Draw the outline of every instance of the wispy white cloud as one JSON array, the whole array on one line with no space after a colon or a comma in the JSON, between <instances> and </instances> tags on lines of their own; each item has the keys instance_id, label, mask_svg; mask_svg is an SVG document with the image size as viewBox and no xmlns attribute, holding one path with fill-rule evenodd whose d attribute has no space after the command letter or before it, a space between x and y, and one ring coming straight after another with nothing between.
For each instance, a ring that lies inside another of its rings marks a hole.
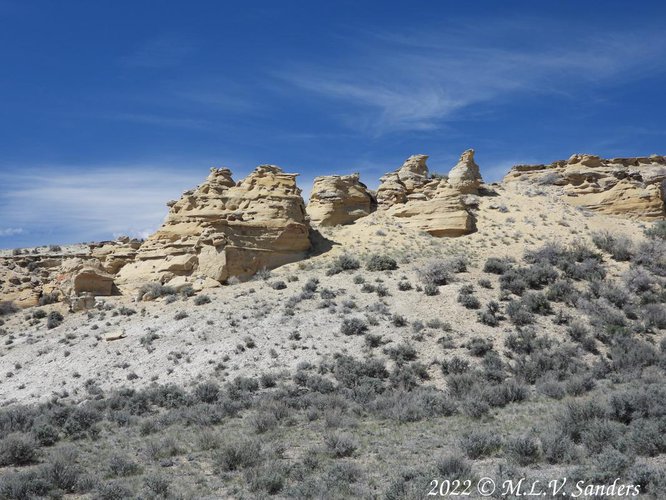
<instances>
[{"instance_id":1,"label":"wispy white cloud","mask_svg":"<svg viewBox=\"0 0 666 500\"><path fill-rule=\"evenodd\" d=\"M123 234L134 236L145 236L157 228L167 213L166 202L171 199L178 198L183 191L201 182L207 173L205 168L198 174L146 165L112 166L87 170L49 167L25 170L14 169L16 173L0 172L0 211L3 215L3 222L9 226L1 236L15 236L29 232L36 237L41 234L55 240L65 237L72 241L88 241L92 239Z\"/></svg>"},{"instance_id":2,"label":"wispy white cloud","mask_svg":"<svg viewBox=\"0 0 666 500\"><path fill-rule=\"evenodd\" d=\"M165 36L151 39L146 41L131 53L121 59L121 63L126 66L135 68L158 69L166 68L178 65L194 52L194 46L190 41L179 38Z\"/></svg>"},{"instance_id":3,"label":"wispy white cloud","mask_svg":"<svg viewBox=\"0 0 666 500\"><path fill-rule=\"evenodd\" d=\"M640 38L620 33L591 36L588 30L573 30L556 40L538 40L537 27L524 28L517 34L515 25L498 25L492 28L484 24L482 28L466 26L461 30L419 31L413 36L371 33L358 37L339 60L316 64L306 63L289 65L275 74L277 78L292 86L332 100L340 105L337 111L349 126L376 135L396 131L425 130L439 128L444 120L458 118L473 105L485 104L520 93L574 94L580 86L622 82L642 77L641 69L648 69L652 72L665 69L666 42L660 33L644 29ZM514 39L523 36L522 43L512 44L505 41Z\"/></svg>"},{"instance_id":4,"label":"wispy white cloud","mask_svg":"<svg viewBox=\"0 0 666 500\"><path fill-rule=\"evenodd\" d=\"M17 235L22 234L25 232L23 228L16 228L10 227L8 228L0 228L0 237L16 236Z\"/></svg>"}]
</instances>

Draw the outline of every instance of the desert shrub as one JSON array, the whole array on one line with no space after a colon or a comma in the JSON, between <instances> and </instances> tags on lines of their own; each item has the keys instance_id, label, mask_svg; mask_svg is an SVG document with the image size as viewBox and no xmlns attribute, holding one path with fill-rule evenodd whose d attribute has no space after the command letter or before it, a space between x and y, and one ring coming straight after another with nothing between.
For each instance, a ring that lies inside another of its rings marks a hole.
<instances>
[{"instance_id":1,"label":"desert shrub","mask_svg":"<svg viewBox=\"0 0 666 500\"><path fill-rule=\"evenodd\" d=\"M478 313L478 321L483 324L490 326L498 326L500 321L502 317L499 312L500 310L500 306L498 302L494 301L491 301L486 305L486 309L483 311Z\"/></svg>"},{"instance_id":2,"label":"desert shrub","mask_svg":"<svg viewBox=\"0 0 666 500\"><path fill-rule=\"evenodd\" d=\"M391 318L391 322L394 326L399 327L403 327L407 325L407 320L404 316L397 314L393 314Z\"/></svg>"},{"instance_id":3,"label":"desert shrub","mask_svg":"<svg viewBox=\"0 0 666 500\"><path fill-rule=\"evenodd\" d=\"M464 293L461 291L457 297L457 301L467 309L479 309L481 306L479 299L471 293Z\"/></svg>"},{"instance_id":4,"label":"desert shrub","mask_svg":"<svg viewBox=\"0 0 666 500\"><path fill-rule=\"evenodd\" d=\"M566 393L565 389L564 384L552 379L547 378L537 381L536 386L536 390L540 393L550 398L554 399L559 400L565 397Z\"/></svg>"},{"instance_id":5,"label":"desert shrub","mask_svg":"<svg viewBox=\"0 0 666 500\"><path fill-rule=\"evenodd\" d=\"M566 381L565 386L566 391L569 395L574 396L579 396L584 394L592 390L595 386L594 379L589 376L581 375L574 375Z\"/></svg>"},{"instance_id":6,"label":"desert shrub","mask_svg":"<svg viewBox=\"0 0 666 500\"><path fill-rule=\"evenodd\" d=\"M209 296L205 295L197 295L194 300L194 304L198 306L211 303L211 300Z\"/></svg>"},{"instance_id":7,"label":"desert shrub","mask_svg":"<svg viewBox=\"0 0 666 500\"><path fill-rule=\"evenodd\" d=\"M630 239L624 236L613 235L606 231L592 233L592 240L596 247L605 252L611 254L612 258L617 261L627 261L631 259L632 255L632 243Z\"/></svg>"},{"instance_id":8,"label":"desert shrub","mask_svg":"<svg viewBox=\"0 0 666 500\"><path fill-rule=\"evenodd\" d=\"M532 313L543 315L547 315L553 313L548 298L543 293L537 292L528 292L521 299L521 301L526 310Z\"/></svg>"},{"instance_id":9,"label":"desert shrub","mask_svg":"<svg viewBox=\"0 0 666 500\"><path fill-rule=\"evenodd\" d=\"M174 316L174 320L178 321L184 319L188 317L188 316L187 312L183 311L178 311Z\"/></svg>"},{"instance_id":10,"label":"desert shrub","mask_svg":"<svg viewBox=\"0 0 666 500\"><path fill-rule=\"evenodd\" d=\"M324 442L329 453L335 458L349 457L355 452L358 447L358 443L351 435L343 433L334 432L329 434L324 437Z\"/></svg>"},{"instance_id":11,"label":"desert shrub","mask_svg":"<svg viewBox=\"0 0 666 500\"><path fill-rule=\"evenodd\" d=\"M453 397L460 398L464 397L467 394L471 393L479 381L477 376L474 374L465 372L463 373L454 373L448 376L446 379L449 392Z\"/></svg>"},{"instance_id":12,"label":"desert shrub","mask_svg":"<svg viewBox=\"0 0 666 500\"><path fill-rule=\"evenodd\" d=\"M381 271L394 270L398 268L397 262L392 258L386 255L374 254L369 259L366 265L366 269L370 271Z\"/></svg>"},{"instance_id":13,"label":"desert shrub","mask_svg":"<svg viewBox=\"0 0 666 500\"><path fill-rule=\"evenodd\" d=\"M510 350L518 354L530 354L539 350L548 349L551 344L547 337L537 337L536 333L531 329L523 329L508 335L505 341L505 346Z\"/></svg>"},{"instance_id":14,"label":"desert shrub","mask_svg":"<svg viewBox=\"0 0 666 500\"><path fill-rule=\"evenodd\" d=\"M394 347L386 348L384 351L389 357L399 364L415 360L417 357L417 352L415 348L411 345L407 343L401 343Z\"/></svg>"},{"instance_id":15,"label":"desert shrub","mask_svg":"<svg viewBox=\"0 0 666 500\"><path fill-rule=\"evenodd\" d=\"M526 466L538 462L541 458L541 449L539 441L535 437L528 435L524 435L509 439L505 446L508 456L515 462L522 466Z\"/></svg>"},{"instance_id":16,"label":"desert shrub","mask_svg":"<svg viewBox=\"0 0 666 500\"><path fill-rule=\"evenodd\" d=\"M276 428L278 424L278 420L273 413L263 411L259 411L259 412L249 418L250 425L257 434L262 434L268 431Z\"/></svg>"},{"instance_id":17,"label":"desert shrub","mask_svg":"<svg viewBox=\"0 0 666 500\"><path fill-rule=\"evenodd\" d=\"M124 500L133 497L133 491L125 484L119 480L115 480L104 483L98 486L95 493L95 498L99 500Z\"/></svg>"},{"instance_id":18,"label":"desert shrub","mask_svg":"<svg viewBox=\"0 0 666 500\"><path fill-rule=\"evenodd\" d=\"M483 278L482 278L478 280L479 287L480 285L482 288L491 289L493 288L492 283L489 279Z\"/></svg>"},{"instance_id":19,"label":"desert shrub","mask_svg":"<svg viewBox=\"0 0 666 500\"><path fill-rule=\"evenodd\" d=\"M209 403L213 403L217 401L219 396L220 390L219 386L214 382L205 382L196 386L194 393L197 399L202 402Z\"/></svg>"},{"instance_id":20,"label":"desert shrub","mask_svg":"<svg viewBox=\"0 0 666 500\"><path fill-rule=\"evenodd\" d=\"M508 271L513 265L513 260L508 258L503 258L491 257L486 260L484 266L483 271L489 273L501 275Z\"/></svg>"},{"instance_id":21,"label":"desert shrub","mask_svg":"<svg viewBox=\"0 0 666 500\"><path fill-rule=\"evenodd\" d=\"M333 372L334 376L344 387L354 387L369 383L376 385L380 385L382 380L387 378L389 374L385 366L384 362L378 359L371 358L364 360L358 360L350 356L337 356Z\"/></svg>"},{"instance_id":22,"label":"desert shrub","mask_svg":"<svg viewBox=\"0 0 666 500\"><path fill-rule=\"evenodd\" d=\"M38 455L38 447L33 437L29 435L21 433L12 433L3 438L0 442L0 466L14 465L18 466L30 464L36 460Z\"/></svg>"},{"instance_id":23,"label":"desert shrub","mask_svg":"<svg viewBox=\"0 0 666 500\"><path fill-rule=\"evenodd\" d=\"M101 411L91 405L77 406L72 410L63 425L63 429L66 434L75 438L80 438L93 427L94 424L102 420L103 416Z\"/></svg>"},{"instance_id":24,"label":"desert shrub","mask_svg":"<svg viewBox=\"0 0 666 500\"><path fill-rule=\"evenodd\" d=\"M456 479L462 481L471 477L472 469L471 465L464 457L456 455L447 456L438 458L434 465L435 470L439 473L440 477L452 480Z\"/></svg>"},{"instance_id":25,"label":"desert shrub","mask_svg":"<svg viewBox=\"0 0 666 500\"><path fill-rule=\"evenodd\" d=\"M127 456L115 454L110 457L108 467L112 476L117 477L125 477L137 474L139 473L141 469L138 463Z\"/></svg>"},{"instance_id":26,"label":"desert shrub","mask_svg":"<svg viewBox=\"0 0 666 500\"><path fill-rule=\"evenodd\" d=\"M10 472L4 474L0 479L0 498L11 500L23 500L38 497L44 497L49 491L49 485L37 471L33 470L28 471Z\"/></svg>"},{"instance_id":27,"label":"desert shrub","mask_svg":"<svg viewBox=\"0 0 666 500\"><path fill-rule=\"evenodd\" d=\"M613 369L619 372L631 372L656 364L659 359L659 355L656 349L651 345L644 341L638 339L625 337L619 337L613 344L610 349L609 356L611 360L611 365Z\"/></svg>"},{"instance_id":28,"label":"desert shrub","mask_svg":"<svg viewBox=\"0 0 666 500\"><path fill-rule=\"evenodd\" d=\"M530 312L522 301L513 300L508 303L506 307L506 311L512 323L517 326L522 326L531 324L535 321L534 317Z\"/></svg>"},{"instance_id":29,"label":"desert shrub","mask_svg":"<svg viewBox=\"0 0 666 500\"><path fill-rule=\"evenodd\" d=\"M368 329L368 325L363 319L359 318L345 318L342 323L340 330L341 333L345 335L361 335L365 333Z\"/></svg>"},{"instance_id":30,"label":"desert shrub","mask_svg":"<svg viewBox=\"0 0 666 500\"><path fill-rule=\"evenodd\" d=\"M160 297L170 295L174 295L177 293L174 287L164 285L158 282L150 282L152 283L147 283L141 286L137 293L137 301L146 300L154 300Z\"/></svg>"},{"instance_id":31,"label":"desert shrub","mask_svg":"<svg viewBox=\"0 0 666 500\"><path fill-rule=\"evenodd\" d=\"M4 316L12 314L17 312L19 309L15 304L13 301L0 301L0 316Z\"/></svg>"},{"instance_id":32,"label":"desert shrub","mask_svg":"<svg viewBox=\"0 0 666 500\"><path fill-rule=\"evenodd\" d=\"M552 464L568 463L572 462L577 458L575 446L569 436L558 431L549 431L541 433L540 438L542 449L543 457L547 463Z\"/></svg>"},{"instance_id":33,"label":"desert shrub","mask_svg":"<svg viewBox=\"0 0 666 500\"><path fill-rule=\"evenodd\" d=\"M316 278L310 278L303 286L302 288L304 292L309 292L313 294L317 291L319 284L319 280Z\"/></svg>"},{"instance_id":34,"label":"desert shrub","mask_svg":"<svg viewBox=\"0 0 666 500\"><path fill-rule=\"evenodd\" d=\"M550 284L546 292L546 298L551 301L558 302L563 302L569 304L574 304L578 296L578 292L569 280L557 280Z\"/></svg>"},{"instance_id":35,"label":"desert shrub","mask_svg":"<svg viewBox=\"0 0 666 500\"><path fill-rule=\"evenodd\" d=\"M440 363L442 371L445 375L454 374L460 374L469 371L470 365L469 361L466 360L457 356L454 356L450 359L441 361Z\"/></svg>"},{"instance_id":36,"label":"desert shrub","mask_svg":"<svg viewBox=\"0 0 666 500\"><path fill-rule=\"evenodd\" d=\"M448 284L452 278L451 274L452 270L448 262L440 260L431 260L424 264L424 266L416 270L421 280L426 286L429 285L439 286Z\"/></svg>"},{"instance_id":37,"label":"desert shrub","mask_svg":"<svg viewBox=\"0 0 666 500\"><path fill-rule=\"evenodd\" d=\"M590 422L599 419L605 419L607 407L600 402L592 399L581 401L571 401L566 403L559 414L554 416L560 430L568 436L575 442L579 442L583 433L588 427Z\"/></svg>"},{"instance_id":38,"label":"desert shrub","mask_svg":"<svg viewBox=\"0 0 666 500\"><path fill-rule=\"evenodd\" d=\"M518 296L522 295L528 286L524 276L520 269L510 269L500 276L500 287L502 290L506 290Z\"/></svg>"},{"instance_id":39,"label":"desert shrub","mask_svg":"<svg viewBox=\"0 0 666 500\"><path fill-rule=\"evenodd\" d=\"M41 474L45 482L49 485L51 489L58 489L68 493L72 493L76 491L82 473L82 469L77 463L77 454L73 448L66 448L57 451L49 457L48 462L41 468Z\"/></svg>"},{"instance_id":40,"label":"desert shrub","mask_svg":"<svg viewBox=\"0 0 666 500\"><path fill-rule=\"evenodd\" d=\"M152 496L159 498L168 498L170 487L170 482L165 476L158 474L150 474L144 477L143 483L145 488L150 494Z\"/></svg>"},{"instance_id":41,"label":"desert shrub","mask_svg":"<svg viewBox=\"0 0 666 500\"><path fill-rule=\"evenodd\" d=\"M656 222L649 228L644 231L645 236L649 238L656 239L666 240L666 221L661 220Z\"/></svg>"},{"instance_id":42,"label":"desert shrub","mask_svg":"<svg viewBox=\"0 0 666 500\"><path fill-rule=\"evenodd\" d=\"M39 299L39 306L43 306L51 304L58 302L59 297L59 293L57 292L51 292L49 293L42 293L42 294Z\"/></svg>"},{"instance_id":43,"label":"desert shrub","mask_svg":"<svg viewBox=\"0 0 666 500\"><path fill-rule=\"evenodd\" d=\"M284 465L278 462L271 462L256 468L250 469L245 473L246 480L249 485L250 490L255 492L260 491L265 492L269 495L274 495L280 492L283 488L288 472Z\"/></svg>"},{"instance_id":44,"label":"desert shrub","mask_svg":"<svg viewBox=\"0 0 666 500\"><path fill-rule=\"evenodd\" d=\"M465 345L469 351L471 355L478 357L483 357L485 354L493 349L493 344L490 340L479 337L474 337Z\"/></svg>"},{"instance_id":45,"label":"desert shrub","mask_svg":"<svg viewBox=\"0 0 666 500\"><path fill-rule=\"evenodd\" d=\"M499 385L491 385L484 388L482 392L482 396L487 403L494 407L502 407L513 402L520 402L527 399L529 392L528 388L515 380L511 379L504 381Z\"/></svg>"},{"instance_id":46,"label":"desert shrub","mask_svg":"<svg viewBox=\"0 0 666 500\"><path fill-rule=\"evenodd\" d=\"M634 293L643 293L651 290L657 283L657 279L650 273L640 266L633 266L623 276L623 282L628 290Z\"/></svg>"},{"instance_id":47,"label":"desert shrub","mask_svg":"<svg viewBox=\"0 0 666 500\"><path fill-rule=\"evenodd\" d=\"M242 436L240 437L230 437L223 442L214 455L215 464L223 471L232 471L250 467L258 463L260 459L261 445L258 440Z\"/></svg>"},{"instance_id":48,"label":"desert shrub","mask_svg":"<svg viewBox=\"0 0 666 500\"><path fill-rule=\"evenodd\" d=\"M429 283L425 285L424 284L423 290L425 295L430 296L434 296L439 294L439 290L437 285Z\"/></svg>"},{"instance_id":49,"label":"desert shrub","mask_svg":"<svg viewBox=\"0 0 666 500\"><path fill-rule=\"evenodd\" d=\"M399 291L408 291L414 289L409 281L403 281L405 280L401 281L400 281L397 286Z\"/></svg>"},{"instance_id":50,"label":"desert shrub","mask_svg":"<svg viewBox=\"0 0 666 500\"><path fill-rule=\"evenodd\" d=\"M42 446L50 446L54 444L58 441L59 437L59 430L54 426L46 422L40 421L35 423L32 427L32 432L38 442Z\"/></svg>"},{"instance_id":51,"label":"desert shrub","mask_svg":"<svg viewBox=\"0 0 666 500\"><path fill-rule=\"evenodd\" d=\"M632 421L629 426L630 432L627 441L629 447L636 455L653 457L666 452L666 437L663 432L663 423L657 420L640 418Z\"/></svg>"},{"instance_id":52,"label":"desert shrub","mask_svg":"<svg viewBox=\"0 0 666 500\"><path fill-rule=\"evenodd\" d=\"M500 450L502 443L502 439L498 436L496 432L481 430L475 430L462 435L459 443L460 447L468 458L474 460L491 456Z\"/></svg>"},{"instance_id":53,"label":"desert shrub","mask_svg":"<svg viewBox=\"0 0 666 500\"><path fill-rule=\"evenodd\" d=\"M287 286L285 282L281 280L277 280L279 281L275 281L270 284L271 288L275 290L282 290L287 288Z\"/></svg>"},{"instance_id":54,"label":"desert shrub","mask_svg":"<svg viewBox=\"0 0 666 500\"><path fill-rule=\"evenodd\" d=\"M662 304L647 304L641 308L641 317L647 329L666 329L666 307Z\"/></svg>"},{"instance_id":55,"label":"desert shrub","mask_svg":"<svg viewBox=\"0 0 666 500\"><path fill-rule=\"evenodd\" d=\"M633 460L620 451L612 447L607 447L600 453L592 457L589 465L586 469L586 477L590 482L594 482L598 484L610 484L616 477L623 477L625 472L632 465Z\"/></svg>"},{"instance_id":56,"label":"desert shrub","mask_svg":"<svg viewBox=\"0 0 666 500\"><path fill-rule=\"evenodd\" d=\"M337 258L327 270L326 273L328 275L333 275L338 274L344 271L356 270L360 268L360 262L354 257L347 254L343 254Z\"/></svg>"},{"instance_id":57,"label":"desert shrub","mask_svg":"<svg viewBox=\"0 0 666 500\"><path fill-rule=\"evenodd\" d=\"M448 259L447 265L450 270L455 273L462 273L467 271L467 267L469 263L467 258L462 255L458 255Z\"/></svg>"},{"instance_id":58,"label":"desert shrub","mask_svg":"<svg viewBox=\"0 0 666 500\"><path fill-rule=\"evenodd\" d=\"M373 406L374 411L386 418L400 422L414 422L432 417L453 415L457 410L455 403L441 391L425 387L417 387L412 390L406 391L402 389L385 392L374 401Z\"/></svg>"},{"instance_id":59,"label":"desert shrub","mask_svg":"<svg viewBox=\"0 0 666 500\"><path fill-rule=\"evenodd\" d=\"M60 312L56 311L52 311L48 314L47 321L47 327L48 329L52 329L57 327L61 324L64 319L63 315Z\"/></svg>"}]
</instances>

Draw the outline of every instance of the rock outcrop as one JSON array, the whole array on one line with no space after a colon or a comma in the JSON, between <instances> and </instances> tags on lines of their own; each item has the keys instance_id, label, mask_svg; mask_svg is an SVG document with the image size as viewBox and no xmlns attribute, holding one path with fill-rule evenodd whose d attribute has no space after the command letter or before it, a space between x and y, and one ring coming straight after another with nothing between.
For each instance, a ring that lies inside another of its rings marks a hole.
<instances>
[{"instance_id":1,"label":"rock outcrop","mask_svg":"<svg viewBox=\"0 0 666 500\"><path fill-rule=\"evenodd\" d=\"M122 236L114 241L107 241L91 244L89 245L91 256L99 260L106 271L112 274L116 274L123 267L127 264L134 261L136 254L142 243L139 239L131 239L126 236Z\"/></svg>"},{"instance_id":2,"label":"rock outcrop","mask_svg":"<svg viewBox=\"0 0 666 500\"><path fill-rule=\"evenodd\" d=\"M123 286L138 285L150 281L166 282L178 276L209 278L222 283L232 276L245 277L252 275L262 268L271 268L303 258L310 247L309 232L301 191L296 184L297 174L286 174L277 166L263 165L237 184L233 181L230 170L225 168L213 168L205 182L195 189L186 191L178 201L168 203L170 209L165 221L158 231L149 237L137 251L134 262L127 264L118 271L117 282Z\"/></svg>"},{"instance_id":3,"label":"rock outcrop","mask_svg":"<svg viewBox=\"0 0 666 500\"><path fill-rule=\"evenodd\" d=\"M482 181L478 165L474 162L474 150L469 149L462 154L458 163L453 167L448 176L448 182L450 186L464 194L477 194Z\"/></svg>"},{"instance_id":4,"label":"rock outcrop","mask_svg":"<svg viewBox=\"0 0 666 500\"><path fill-rule=\"evenodd\" d=\"M549 165L516 165L504 178L505 183L522 182L543 186L557 186L566 201L572 205L611 215L647 220L661 219L666 215L664 203L666 190L666 158L656 155L645 157L602 159L598 156L583 154L575 154L567 160L557 161Z\"/></svg>"},{"instance_id":5,"label":"rock outcrop","mask_svg":"<svg viewBox=\"0 0 666 500\"><path fill-rule=\"evenodd\" d=\"M55 289L61 292L65 300L86 294L94 296L111 296L114 292L114 277L105 271L98 259L90 259L72 258L63 261L55 280Z\"/></svg>"},{"instance_id":6,"label":"rock outcrop","mask_svg":"<svg viewBox=\"0 0 666 500\"><path fill-rule=\"evenodd\" d=\"M376 207L377 201L365 184L361 183L359 179L359 174L355 173L351 175L343 175L321 176L315 178L309 202L306 208L310 221L319 226L328 226L343 225L351 223L359 218L369 215Z\"/></svg>"},{"instance_id":7,"label":"rock outcrop","mask_svg":"<svg viewBox=\"0 0 666 500\"><path fill-rule=\"evenodd\" d=\"M377 190L377 202L382 208L387 208L396 204L407 202L407 196L413 193L427 183L429 174L426 162L428 155L419 154L409 157L398 170L386 174L380 178L380 185Z\"/></svg>"},{"instance_id":8,"label":"rock outcrop","mask_svg":"<svg viewBox=\"0 0 666 500\"><path fill-rule=\"evenodd\" d=\"M467 150L461 157L460 162L450 171L455 180L452 184L448 179L440 177L434 178L430 176L426 162L428 155L413 155L397 170L382 177L377 193L379 207L386 210L388 214L403 220L405 224L422 230L439 237L448 236L452 237L464 235L476 231L475 218L471 209L469 194L478 194L478 189L482 181L478 167L473 159L474 150Z\"/></svg>"}]
</instances>

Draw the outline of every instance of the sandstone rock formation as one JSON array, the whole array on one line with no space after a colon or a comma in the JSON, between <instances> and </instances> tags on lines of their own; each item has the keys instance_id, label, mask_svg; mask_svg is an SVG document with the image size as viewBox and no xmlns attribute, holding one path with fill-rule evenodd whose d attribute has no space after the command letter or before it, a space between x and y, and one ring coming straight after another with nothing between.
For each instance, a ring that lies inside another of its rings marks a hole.
<instances>
[{"instance_id":1,"label":"sandstone rock formation","mask_svg":"<svg viewBox=\"0 0 666 500\"><path fill-rule=\"evenodd\" d=\"M126 236L122 236L114 241L107 241L91 244L89 245L91 255L102 263L103 268L108 272L115 275L123 266L133 261L142 242L137 239L131 239Z\"/></svg>"},{"instance_id":2,"label":"sandstone rock formation","mask_svg":"<svg viewBox=\"0 0 666 500\"><path fill-rule=\"evenodd\" d=\"M186 191L178 201L169 203L170 210L165 221L158 231L149 237L137 251L135 261L122 267L117 276L117 282L124 286L139 285L149 281L166 282L178 276L210 278L221 283L233 276L244 277L252 275L262 268L271 268L303 258L310 247L309 232L301 191L296 184L296 174L283 173L279 167L263 164L238 184L233 181L230 170L225 168L213 169L205 182L195 189Z\"/></svg>"},{"instance_id":3,"label":"sandstone rock formation","mask_svg":"<svg viewBox=\"0 0 666 500\"><path fill-rule=\"evenodd\" d=\"M448 182L450 186L464 194L477 194L482 181L478 165L474 162L474 150L470 149L465 151L461 156L459 161L449 173Z\"/></svg>"},{"instance_id":4,"label":"sandstone rock formation","mask_svg":"<svg viewBox=\"0 0 666 500\"><path fill-rule=\"evenodd\" d=\"M54 285L64 296L66 300L72 297L81 296L85 294L90 294L93 296L108 296L113 294L114 290L114 277L104 270L100 262L96 259L90 259L72 258L64 261L61 266L57 277L56 277Z\"/></svg>"},{"instance_id":5,"label":"sandstone rock formation","mask_svg":"<svg viewBox=\"0 0 666 500\"><path fill-rule=\"evenodd\" d=\"M399 169L393 172L385 174L380 180L380 185L377 191L377 201L380 206L387 208L398 203L406 203L408 195L413 193L427 182L429 173L426 163L428 155L419 154L409 157Z\"/></svg>"},{"instance_id":6,"label":"sandstone rock formation","mask_svg":"<svg viewBox=\"0 0 666 500\"><path fill-rule=\"evenodd\" d=\"M377 198L380 208L386 209L388 214L403 219L405 224L425 231L434 236L460 236L475 231L475 219L471 209L470 194L477 194L481 181L479 170L473 159L473 150L467 150L461 157L460 162L450 171L454 178L454 184L445 178L434 178L430 176L426 162L428 155L413 155L397 170L382 177L377 193Z\"/></svg>"},{"instance_id":7,"label":"sandstone rock formation","mask_svg":"<svg viewBox=\"0 0 666 500\"><path fill-rule=\"evenodd\" d=\"M532 183L543 186L558 186L564 198L568 203L606 214L648 220L663 218L666 214L664 204L666 189L666 159L662 156L603 159L598 156L583 154L575 154L567 160L557 161L549 165L517 165L503 178L506 183L521 182Z\"/></svg>"},{"instance_id":8,"label":"sandstone rock formation","mask_svg":"<svg viewBox=\"0 0 666 500\"><path fill-rule=\"evenodd\" d=\"M359 179L359 174L355 173L351 175L343 175L321 176L315 178L309 202L306 209L311 221L320 226L329 226L349 224L359 218L369 215L376 207L376 200L365 184L361 183Z\"/></svg>"}]
</instances>

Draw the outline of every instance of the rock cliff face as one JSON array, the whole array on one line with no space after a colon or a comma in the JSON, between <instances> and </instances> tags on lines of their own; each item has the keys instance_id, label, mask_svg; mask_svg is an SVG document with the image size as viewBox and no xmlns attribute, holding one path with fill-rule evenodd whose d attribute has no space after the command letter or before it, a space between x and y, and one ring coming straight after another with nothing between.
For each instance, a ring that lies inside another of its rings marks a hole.
<instances>
[{"instance_id":1,"label":"rock cliff face","mask_svg":"<svg viewBox=\"0 0 666 500\"><path fill-rule=\"evenodd\" d=\"M136 253L135 261L122 267L118 273L116 282L121 286L156 281L166 282L177 276L203 277L222 282L233 276L240 277L250 276L263 268L271 268L301 259L310 247L309 232L301 191L296 185L296 174L283 173L279 167L263 164L237 185L233 180L229 169L212 169L206 181L197 188L184 193L179 201L169 202L170 210L165 221L158 231L149 237Z\"/></svg>"},{"instance_id":2,"label":"rock cliff face","mask_svg":"<svg viewBox=\"0 0 666 500\"><path fill-rule=\"evenodd\" d=\"M426 163L428 155L416 155L409 157L399 169L382 177L377 193L377 199L380 208L386 209L388 214L404 219L404 223L439 237L448 236L460 236L475 231L475 218L470 208L468 195L477 194L481 181L478 167L473 159L474 151L469 149L461 157L460 161L451 171L454 181L444 178L431 178Z\"/></svg>"},{"instance_id":3,"label":"rock cliff face","mask_svg":"<svg viewBox=\"0 0 666 500\"><path fill-rule=\"evenodd\" d=\"M603 159L598 156L583 154L575 154L567 160L557 161L549 165L516 165L504 178L505 183L526 182L544 186L559 186L565 200L575 206L579 206L610 215L649 220L662 218L666 215L664 205L666 186L666 159L662 156Z\"/></svg>"},{"instance_id":4,"label":"rock cliff face","mask_svg":"<svg viewBox=\"0 0 666 500\"><path fill-rule=\"evenodd\" d=\"M312 223L321 226L329 226L349 224L359 218L369 215L376 207L377 202L373 195L359 179L359 174L345 175L321 176L315 178L312 191L306 210Z\"/></svg>"}]
</instances>

